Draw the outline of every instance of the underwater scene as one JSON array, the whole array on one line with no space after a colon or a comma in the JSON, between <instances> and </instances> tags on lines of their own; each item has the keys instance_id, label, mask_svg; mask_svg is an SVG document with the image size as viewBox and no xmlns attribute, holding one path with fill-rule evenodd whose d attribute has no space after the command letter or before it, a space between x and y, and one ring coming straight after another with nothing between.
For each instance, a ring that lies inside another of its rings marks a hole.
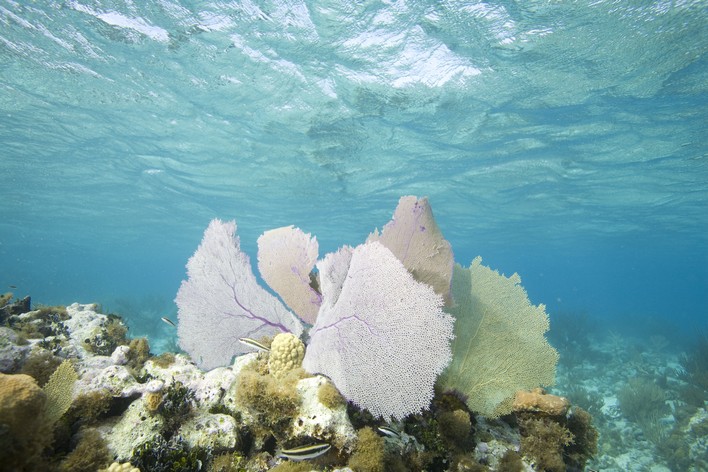
<instances>
[{"instance_id":1,"label":"underwater scene","mask_svg":"<svg viewBox=\"0 0 708 472\"><path fill-rule=\"evenodd\" d=\"M0 0L0 472L188 472L451 472L708 471L708 3L704 0L511 1L507 0L149 0Z\"/></svg>"}]
</instances>

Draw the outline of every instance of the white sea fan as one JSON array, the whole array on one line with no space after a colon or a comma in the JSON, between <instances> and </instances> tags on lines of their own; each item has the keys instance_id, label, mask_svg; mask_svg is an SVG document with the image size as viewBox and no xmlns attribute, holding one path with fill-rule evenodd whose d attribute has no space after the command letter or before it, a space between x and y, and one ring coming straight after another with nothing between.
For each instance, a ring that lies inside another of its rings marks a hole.
<instances>
[{"instance_id":1,"label":"white sea fan","mask_svg":"<svg viewBox=\"0 0 708 472\"><path fill-rule=\"evenodd\" d=\"M327 294L327 298L322 301L331 306L336 303L341 292L348 273L350 263L354 249L349 246L343 246L336 252L327 254L324 258L317 263L321 292Z\"/></svg>"},{"instance_id":2,"label":"white sea fan","mask_svg":"<svg viewBox=\"0 0 708 472\"><path fill-rule=\"evenodd\" d=\"M182 282L175 300L178 307L178 334L180 347L190 354L195 362L202 368L209 369L229 364L233 357L250 349L238 342L239 337L257 338L282 332L290 332L298 336L302 333L302 324L278 299L259 286L251 269L249 257L241 251L234 221L224 223L218 219L213 219L205 231L201 244L187 263L188 280Z\"/></svg>"},{"instance_id":3,"label":"white sea fan","mask_svg":"<svg viewBox=\"0 0 708 472\"><path fill-rule=\"evenodd\" d=\"M429 285L416 281L391 251L378 242L369 242L352 250L346 249L324 259L318 266L322 280L323 301L316 323L312 328L303 366L309 372L327 375L347 399L378 416L400 418L428 407L433 395L433 384L451 359L450 341L453 337L453 318L442 311L443 299Z\"/></svg>"},{"instance_id":4,"label":"white sea fan","mask_svg":"<svg viewBox=\"0 0 708 472\"><path fill-rule=\"evenodd\" d=\"M321 296L310 284L310 273L315 265L318 255L318 246L317 239L299 229L292 226L287 226L264 232L258 239L258 268L263 279L300 318L307 323L314 324L321 302Z\"/></svg>"}]
</instances>

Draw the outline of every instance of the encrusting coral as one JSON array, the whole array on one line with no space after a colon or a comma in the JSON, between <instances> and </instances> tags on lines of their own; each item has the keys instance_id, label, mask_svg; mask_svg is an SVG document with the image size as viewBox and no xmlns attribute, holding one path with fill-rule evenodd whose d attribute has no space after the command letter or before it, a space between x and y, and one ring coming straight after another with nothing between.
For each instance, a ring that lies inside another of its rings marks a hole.
<instances>
[{"instance_id":1,"label":"encrusting coral","mask_svg":"<svg viewBox=\"0 0 708 472\"><path fill-rule=\"evenodd\" d=\"M566 398L546 393L541 387L526 391L521 390L516 392L512 406L513 412L534 412L541 413L552 416L561 416L565 415L570 407L570 401Z\"/></svg>"}]
</instances>

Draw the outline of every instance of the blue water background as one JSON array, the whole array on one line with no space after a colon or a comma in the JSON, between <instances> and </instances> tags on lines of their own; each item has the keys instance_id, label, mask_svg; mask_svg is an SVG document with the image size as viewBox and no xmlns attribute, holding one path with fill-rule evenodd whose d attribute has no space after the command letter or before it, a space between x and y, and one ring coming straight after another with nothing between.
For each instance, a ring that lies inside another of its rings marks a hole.
<instances>
[{"instance_id":1,"label":"blue water background","mask_svg":"<svg viewBox=\"0 0 708 472\"><path fill-rule=\"evenodd\" d=\"M546 303L549 313L585 313L594 323L640 332L650 326L668 332L696 333L708 325L708 35L705 2L473 2L154 2L86 1L18 3L0 0L0 288L45 304L98 302L125 315L136 333L166 334L159 315L175 316L172 300L185 274L184 266L211 218L236 219L243 249L255 260L257 237L266 229L293 224L318 237L321 256L344 244L356 245L389 220L400 195L429 196L436 217L459 262L466 265L477 255L504 274L519 273L533 303Z\"/></svg>"}]
</instances>

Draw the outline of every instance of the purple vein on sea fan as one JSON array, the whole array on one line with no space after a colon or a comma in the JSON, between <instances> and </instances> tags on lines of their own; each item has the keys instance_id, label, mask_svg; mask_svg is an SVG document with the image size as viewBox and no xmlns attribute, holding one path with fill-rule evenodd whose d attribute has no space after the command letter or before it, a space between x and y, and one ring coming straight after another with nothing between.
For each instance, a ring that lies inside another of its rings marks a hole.
<instances>
[{"instance_id":1,"label":"purple vein on sea fan","mask_svg":"<svg viewBox=\"0 0 708 472\"><path fill-rule=\"evenodd\" d=\"M257 338L282 332L290 332L299 336L302 332L302 324L278 299L259 286L253 273L248 256L241 251L235 222L224 222L214 218L205 231L201 244L187 263L188 280L182 282L175 300L178 307L178 334L180 347L190 354L194 360L201 368L208 369L229 364L234 356L250 350L237 341L241 337Z\"/></svg>"},{"instance_id":2,"label":"purple vein on sea fan","mask_svg":"<svg viewBox=\"0 0 708 472\"><path fill-rule=\"evenodd\" d=\"M303 366L311 373L321 373L330 377L342 394L357 405L385 418L400 418L428 407L433 395L433 386L436 379L451 359L450 341L453 337L453 318L442 311L443 299L427 284L416 281L389 249L377 242L369 242L354 249L344 248L319 263L323 301L315 324L312 328Z\"/></svg>"}]
</instances>

